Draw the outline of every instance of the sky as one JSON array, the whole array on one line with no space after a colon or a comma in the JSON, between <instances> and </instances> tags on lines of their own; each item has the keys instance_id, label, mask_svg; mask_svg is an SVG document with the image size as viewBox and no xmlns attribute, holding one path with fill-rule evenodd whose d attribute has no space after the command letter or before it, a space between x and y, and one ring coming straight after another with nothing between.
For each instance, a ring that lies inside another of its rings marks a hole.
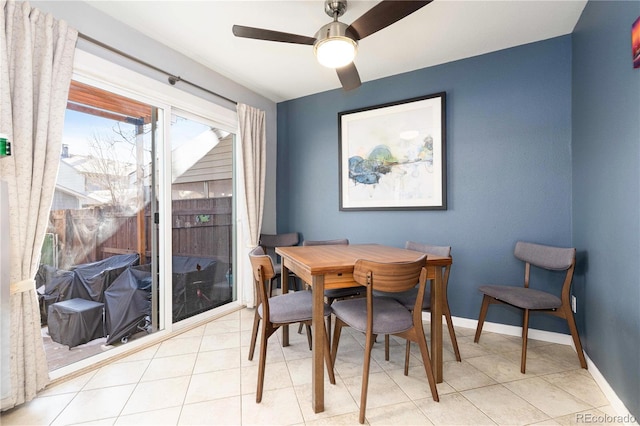
<instances>
[{"instance_id":1,"label":"sky","mask_svg":"<svg viewBox=\"0 0 640 426\"><path fill-rule=\"evenodd\" d=\"M94 135L100 135L101 139L108 140L115 138L121 139L114 129L118 128L118 121L68 109L65 116L65 125L63 135L63 144L68 145L70 155L80 155L84 156L92 154L91 145ZM175 116L172 117L171 135L173 150L202 133L210 130L210 126L198 122L193 120ZM132 146L124 142L115 143L118 158L128 161L135 161L135 156L131 157ZM135 125L119 122L120 128L125 134L134 136L135 132ZM146 150L150 152L150 138L146 134L145 139Z\"/></svg>"}]
</instances>

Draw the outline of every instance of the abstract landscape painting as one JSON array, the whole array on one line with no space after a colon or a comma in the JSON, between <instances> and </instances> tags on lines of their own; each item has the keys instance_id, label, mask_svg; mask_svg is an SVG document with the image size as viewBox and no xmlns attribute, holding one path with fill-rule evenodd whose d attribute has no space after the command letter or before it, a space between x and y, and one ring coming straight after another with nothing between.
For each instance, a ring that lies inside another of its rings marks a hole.
<instances>
[{"instance_id":1,"label":"abstract landscape painting","mask_svg":"<svg viewBox=\"0 0 640 426\"><path fill-rule=\"evenodd\" d=\"M340 169L340 210L374 210L446 209L445 113L445 92L418 98L356 110L339 113Z\"/></svg>"}]
</instances>

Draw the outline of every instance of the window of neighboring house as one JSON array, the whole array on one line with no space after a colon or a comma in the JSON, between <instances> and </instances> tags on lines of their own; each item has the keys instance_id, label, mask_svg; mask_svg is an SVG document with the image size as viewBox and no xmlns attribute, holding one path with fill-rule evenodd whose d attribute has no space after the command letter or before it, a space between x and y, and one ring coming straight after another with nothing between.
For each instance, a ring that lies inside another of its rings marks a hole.
<instances>
[{"instance_id":1,"label":"window of neighboring house","mask_svg":"<svg viewBox=\"0 0 640 426\"><path fill-rule=\"evenodd\" d=\"M210 198L221 197L228 197L232 196L233 192L233 183L232 179L220 179L222 180L210 181L208 183L208 190Z\"/></svg>"},{"instance_id":2,"label":"window of neighboring house","mask_svg":"<svg viewBox=\"0 0 640 426\"><path fill-rule=\"evenodd\" d=\"M207 195L205 182L190 182L188 183L176 183L172 184L172 200L197 199L208 198Z\"/></svg>"}]
</instances>

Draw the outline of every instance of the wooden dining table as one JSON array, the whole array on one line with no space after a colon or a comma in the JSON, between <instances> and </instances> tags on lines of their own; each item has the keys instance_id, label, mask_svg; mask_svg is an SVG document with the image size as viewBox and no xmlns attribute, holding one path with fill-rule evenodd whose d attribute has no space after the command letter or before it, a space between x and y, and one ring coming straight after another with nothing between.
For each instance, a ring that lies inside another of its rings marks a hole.
<instances>
[{"instance_id":1,"label":"wooden dining table","mask_svg":"<svg viewBox=\"0 0 640 426\"><path fill-rule=\"evenodd\" d=\"M425 253L377 244L352 244L350 245L332 245L277 247L275 252L282 258L282 293L288 292L288 275L291 271L311 287L313 295L313 307L312 330L315 337L312 341L312 406L315 413L324 412L324 336L325 330L323 318L324 306L324 290L358 286L353 279L353 271L356 260L363 259L384 262L395 262L414 261ZM426 267L431 286L431 354L433 371L437 383L442 382L442 294L443 268L452 263L452 258L427 254ZM283 346L287 346L289 338L288 327L282 328L283 338Z\"/></svg>"}]
</instances>

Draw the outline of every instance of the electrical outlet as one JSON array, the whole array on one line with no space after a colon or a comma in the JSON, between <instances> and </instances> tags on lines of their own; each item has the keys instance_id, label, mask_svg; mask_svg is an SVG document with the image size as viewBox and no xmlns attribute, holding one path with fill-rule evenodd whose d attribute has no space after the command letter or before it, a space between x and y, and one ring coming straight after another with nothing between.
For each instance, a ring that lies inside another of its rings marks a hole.
<instances>
[{"instance_id":1,"label":"electrical outlet","mask_svg":"<svg viewBox=\"0 0 640 426\"><path fill-rule=\"evenodd\" d=\"M573 295L571 295L571 306L573 313L577 313L577 298Z\"/></svg>"}]
</instances>

